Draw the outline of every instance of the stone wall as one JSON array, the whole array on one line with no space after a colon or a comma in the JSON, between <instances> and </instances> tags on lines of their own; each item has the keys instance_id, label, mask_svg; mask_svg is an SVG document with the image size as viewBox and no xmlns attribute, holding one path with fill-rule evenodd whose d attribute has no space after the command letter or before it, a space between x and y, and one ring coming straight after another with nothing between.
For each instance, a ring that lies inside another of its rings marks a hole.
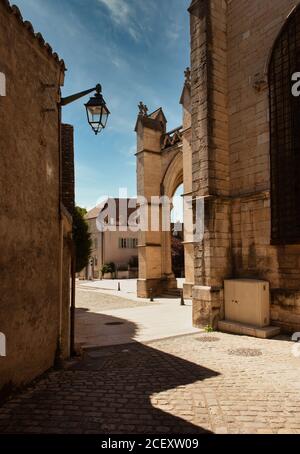
<instances>
[{"instance_id":1,"label":"stone wall","mask_svg":"<svg viewBox=\"0 0 300 454\"><path fill-rule=\"evenodd\" d=\"M294 0L252 1L229 1L228 10L228 77L229 95L228 99L230 144L230 176L232 204L232 251L234 275L238 277L250 277L269 280L271 289L271 316L273 324L278 324L285 330L296 331L300 326L300 302L299 298L300 280L300 246L270 246L271 215L270 208L270 158L269 123L269 94L267 80L268 63L275 40L293 7L300 2Z\"/></svg>"},{"instance_id":2,"label":"stone wall","mask_svg":"<svg viewBox=\"0 0 300 454\"><path fill-rule=\"evenodd\" d=\"M8 391L14 386L18 386L31 380L53 365L60 331L60 302L63 298L61 287L63 283L61 259L63 261L60 209L60 148L59 139L60 117L57 103L64 74L64 65L52 51L39 34L35 35L31 24L23 21L19 11L16 7L11 8L6 0L0 0L0 71L6 75L7 95L0 98L0 151L1 155L0 178L0 251L0 280L1 284L0 305L0 329L7 337L7 356L0 359L0 389Z\"/></svg>"},{"instance_id":3,"label":"stone wall","mask_svg":"<svg viewBox=\"0 0 300 454\"><path fill-rule=\"evenodd\" d=\"M74 159L74 129L72 125L62 124L61 127L61 138L62 160L62 202L67 209L70 214L73 214L74 209L75 205L75 182Z\"/></svg>"},{"instance_id":4,"label":"stone wall","mask_svg":"<svg viewBox=\"0 0 300 454\"><path fill-rule=\"evenodd\" d=\"M295 0L194 0L190 8L191 22L192 106L193 190L196 197L205 197L206 223L204 240L196 246L195 263L196 286L194 290L194 319L196 324L207 323L215 324L217 319L223 316L222 306L223 302L222 294L223 280L229 277L246 277L269 280L271 288L271 313L272 323L281 326L284 330L293 331L300 328L300 245L290 246L270 246L270 199L269 126L267 70L273 44L289 13L299 2Z\"/></svg>"},{"instance_id":5,"label":"stone wall","mask_svg":"<svg viewBox=\"0 0 300 454\"><path fill-rule=\"evenodd\" d=\"M222 289L224 277L231 275L231 234L230 217L231 209L229 199L229 156L227 99L228 99L226 21L227 6L225 2L221 0L213 1L193 1L190 9L191 19L191 34L192 38L191 59L192 83L191 89L192 103L192 141L193 163L193 192L194 198L204 199L205 227L203 240L195 244L195 285L193 291L193 316L195 325L207 324L216 325L223 312Z\"/></svg>"}]
</instances>

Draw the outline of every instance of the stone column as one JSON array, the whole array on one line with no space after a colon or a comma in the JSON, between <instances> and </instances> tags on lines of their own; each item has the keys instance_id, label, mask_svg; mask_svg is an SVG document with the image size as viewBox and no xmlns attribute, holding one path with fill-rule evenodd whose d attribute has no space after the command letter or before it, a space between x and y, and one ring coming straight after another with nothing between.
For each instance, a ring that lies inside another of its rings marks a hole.
<instances>
[{"instance_id":1,"label":"stone column","mask_svg":"<svg viewBox=\"0 0 300 454\"><path fill-rule=\"evenodd\" d=\"M162 231L161 235L162 241L162 277L165 281L166 285L164 286L167 288L177 288L177 282L173 272L172 265L172 235L170 230L166 231ZM171 223L171 219L169 220L169 227Z\"/></svg>"},{"instance_id":2,"label":"stone column","mask_svg":"<svg viewBox=\"0 0 300 454\"><path fill-rule=\"evenodd\" d=\"M195 245L194 263L195 267L195 285L193 289L193 321L195 326L202 326L208 324L216 327L219 319L224 318L223 301L223 280L231 275L231 232L230 217L231 205L229 195L229 157L228 134L227 90L227 52L226 27L227 3L221 0L193 0L189 10L191 19L191 88L192 122L193 186L194 202L199 198L204 201L204 238Z\"/></svg>"},{"instance_id":3,"label":"stone column","mask_svg":"<svg viewBox=\"0 0 300 454\"><path fill-rule=\"evenodd\" d=\"M144 216L148 218L148 229L139 233L139 243L138 247L139 263L139 277L137 287L137 292L139 297L149 297L151 288L154 296L162 292L162 262L161 219L161 208L158 202L156 209L159 219L157 231L151 230L151 198L154 196L160 197L161 193L161 139L166 130L166 120L161 109L148 116L146 106L141 105L139 114L135 130L137 134L137 182L138 196L142 196L145 200L140 204L140 209Z\"/></svg>"},{"instance_id":4,"label":"stone column","mask_svg":"<svg viewBox=\"0 0 300 454\"><path fill-rule=\"evenodd\" d=\"M193 207L192 202L193 190L192 167L191 127L191 73L188 67L185 73L186 78L180 102L183 108L183 124L182 137L183 161L184 209L184 241L185 269L184 298L192 298L192 291L194 284L194 249L193 226Z\"/></svg>"}]
</instances>

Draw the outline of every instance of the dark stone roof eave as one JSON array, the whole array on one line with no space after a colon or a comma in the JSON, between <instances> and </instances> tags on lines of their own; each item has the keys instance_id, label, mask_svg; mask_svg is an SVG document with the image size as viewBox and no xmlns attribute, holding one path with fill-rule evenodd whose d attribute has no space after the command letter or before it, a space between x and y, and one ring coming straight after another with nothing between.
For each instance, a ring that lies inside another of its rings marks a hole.
<instances>
[{"instance_id":1,"label":"dark stone roof eave","mask_svg":"<svg viewBox=\"0 0 300 454\"><path fill-rule=\"evenodd\" d=\"M66 71L66 68L64 60L59 58L58 54L53 51L52 47L45 41L41 33L35 33L32 24L28 21L24 21L21 13L19 9L15 4L11 6L9 0L0 0L0 4L7 8L8 11L17 18L22 25L31 35L41 47L45 49L45 50L57 63L63 71Z\"/></svg>"}]
</instances>

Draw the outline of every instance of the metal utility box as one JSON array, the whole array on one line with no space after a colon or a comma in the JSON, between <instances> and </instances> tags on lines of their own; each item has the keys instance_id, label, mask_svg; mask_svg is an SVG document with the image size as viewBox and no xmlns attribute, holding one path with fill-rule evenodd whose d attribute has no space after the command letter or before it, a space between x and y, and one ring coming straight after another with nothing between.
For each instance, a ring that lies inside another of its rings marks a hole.
<instances>
[{"instance_id":1,"label":"metal utility box","mask_svg":"<svg viewBox=\"0 0 300 454\"><path fill-rule=\"evenodd\" d=\"M258 327L267 327L270 323L269 285L267 281L244 279L234 279L232 280L225 280L224 284L225 290L225 319L231 321L248 324Z\"/></svg>"}]
</instances>

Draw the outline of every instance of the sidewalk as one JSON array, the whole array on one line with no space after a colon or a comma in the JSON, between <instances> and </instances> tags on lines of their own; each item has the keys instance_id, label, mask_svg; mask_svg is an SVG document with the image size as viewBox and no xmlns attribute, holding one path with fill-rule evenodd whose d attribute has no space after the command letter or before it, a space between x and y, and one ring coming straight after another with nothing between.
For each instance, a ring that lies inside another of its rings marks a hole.
<instances>
[{"instance_id":1,"label":"sidewalk","mask_svg":"<svg viewBox=\"0 0 300 454\"><path fill-rule=\"evenodd\" d=\"M185 306L180 306L180 299L156 298L154 302L136 297L136 281L131 281L120 281L122 291L118 292L118 281L94 281L90 282L84 281L77 282L77 294L76 305L77 309L76 322L76 341L83 348L125 344L136 341L145 342L186 334L192 334L200 331L192 326L192 304L191 300L186 300Z\"/></svg>"}]
</instances>

